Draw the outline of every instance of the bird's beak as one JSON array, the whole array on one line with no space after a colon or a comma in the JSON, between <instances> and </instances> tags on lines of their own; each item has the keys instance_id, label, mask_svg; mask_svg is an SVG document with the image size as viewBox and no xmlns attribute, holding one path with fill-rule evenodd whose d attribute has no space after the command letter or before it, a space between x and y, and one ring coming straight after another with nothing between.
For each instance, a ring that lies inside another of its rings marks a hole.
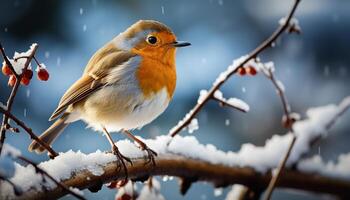
<instances>
[{"instance_id":1,"label":"bird's beak","mask_svg":"<svg viewBox=\"0 0 350 200\"><path fill-rule=\"evenodd\" d=\"M190 44L192 43L181 41L175 41L175 42L171 44L175 47L184 47L192 45Z\"/></svg>"}]
</instances>

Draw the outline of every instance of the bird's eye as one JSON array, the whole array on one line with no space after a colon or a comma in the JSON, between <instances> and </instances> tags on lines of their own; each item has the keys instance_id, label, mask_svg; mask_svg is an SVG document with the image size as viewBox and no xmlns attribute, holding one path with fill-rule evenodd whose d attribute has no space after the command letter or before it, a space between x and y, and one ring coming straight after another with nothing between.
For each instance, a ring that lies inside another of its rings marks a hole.
<instances>
[{"instance_id":1,"label":"bird's eye","mask_svg":"<svg viewBox=\"0 0 350 200\"><path fill-rule=\"evenodd\" d=\"M148 36L146 41L150 44L154 45L155 44L157 43L157 38L156 37L151 35L152 36Z\"/></svg>"}]
</instances>

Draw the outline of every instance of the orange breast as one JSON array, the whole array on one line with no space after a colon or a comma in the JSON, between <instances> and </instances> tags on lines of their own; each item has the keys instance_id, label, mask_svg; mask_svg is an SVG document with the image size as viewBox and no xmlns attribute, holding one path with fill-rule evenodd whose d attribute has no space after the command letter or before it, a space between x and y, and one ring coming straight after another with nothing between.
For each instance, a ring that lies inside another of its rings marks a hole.
<instances>
[{"instance_id":1,"label":"orange breast","mask_svg":"<svg viewBox=\"0 0 350 200\"><path fill-rule=\"evenodd\" d=\"M141 62L140 66L136 72L136 76L139 82L141 90L146 97L147 98L163 89L165 87L167 91L169 99L171 99L173 95L175 89L176 83L176 70L174 62L167 63L161 62L155 59L144 57Z\"/></svg>"}]
</instances>

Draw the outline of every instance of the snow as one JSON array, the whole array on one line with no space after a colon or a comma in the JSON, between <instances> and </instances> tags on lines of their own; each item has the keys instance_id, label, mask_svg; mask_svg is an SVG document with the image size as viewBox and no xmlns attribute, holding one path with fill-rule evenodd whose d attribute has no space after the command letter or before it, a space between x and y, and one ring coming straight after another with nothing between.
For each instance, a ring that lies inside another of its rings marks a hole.
<instances>
[{"instance_id":1,"label":"snow","mask_svg":"<svg viewBox=\"0 0 350 200\"><path fill-rule=\"evenodd\" d=\"M0 157L0 176L8 178L14 176L15 172L15 167L12 158L21 154L19 150L6 143L3 145L2 153Z\"/></svg>"},{"instance_id":2,"label":"snow","mask_svg":"<svg viewBox=\"0 0 350 200\"><path fill-rule=\"evenodd\" d=\"M299 26L299 22L298 19L293 17L293 19L292 17L289 23L289 26ZM279 23L281 26L285 25L286 21L286 18L284 17L279 20Z\"/></svg>"},{"instance_id":3,"label":"snow","mask_svg":"<svg viewBox=\"0 0 350 200\"><path fill-rule=\"evenodd\" d=\"M285 91L285 87L283 83L279 80L276 80L276 83L279 89L282 89L280 90L284 92Z\"/></svg>"},{"instance_id":4,"label":"snow","mask_svg":"<svg viewBox=\"0 0 350 200\"><path fill-rule=\"evenodd\" d=\"M47 68L45 64L43 63L39 63L41 64L37 66L35 71L37 72L41 69L46 69Z\"/></svg>"},{"instance_id":5,"label":"snow","mask_svg":"<svg viewBox=\"0 0 350 200\"><path fill-rule=\"evenodd\" d=\"M224 98L222 92L218 90L216 90L214 94L214 97L232 106L240 109L246 111L244 112L248 112L250 108L249 105L242 100L237 98L230 98L228 99Z\"/></svg>"},{"instance_id":6,"label":"snow","mask_svg":"<svg viewBox=\"0 0 350 200\"><path fill-rule=\"evenodd\" d=\"M199 129L199 127L198 120L195 118L193 118L188 126L188 132L191 134L195 131Z\"/></svg>"},{"instance_id":7,"label":"snow","mask_svg":"<svg viewBox=\"0 0 350 200\"><path fill-rule=\"evenodd\" d=\"M245 186L237 184L234 184L232 187L232 188L228 193L225 199L226 200L237 200L242 199L241 196L246 192L247 188Z\"/></svg>"},{"instance_id":8,"label":"snow","mask_svg":"<svg viewBox=\"0 0 350 200\"><path fill-rule=\"evenodd\" d=\"M176 125L172 128L171 128L169 132L173 132L174 131L184 124L185 122L189 120L192 115L194 111L192 110L190 110L185 116L182 120L179 121L177 125Z\"/></svg>"},{"instance_id":9,"label":"snow","mask_svg":"<svg viewBox=\"0 0 350 200\"><path fill-rule=\"evenodd\" d=\"M217 197L222 195L223 193L223 188L215 188L214 191L214 196Z\"/></svg>"},{"instance_id":10,"label":"snow","mask_svg":"<svg viewBox=\"0 0 350 200\"><path fill-rule=\"evenodd\" d=\"M131 196L134 196L134 193L137 189L137 185L132 183L132 181L128 181L128 183L123 187L119 189L115 196L115 199L121 198L124 194L127 194Z\"/></svg>"},{"instance_id":11,"label":"snow","mask_svg":"<svg viewBox=\"0 0 350 200\"><path fill-rule=\"evenodd\" d=\"M322 158L318 155L313 156L312 158L306 159L303 160L298 163L297 168L301 171L312 173L316 173L327 176L339 178L340 177L344 179L350 179L350 152L348 153L339 155L336 162L330 161L326 162L322 160Z\"/></svg>"},{"instance_id":12,"label":"snow","mask_svg":"<svg viewBox=\"0 0 350 200\"><path fill-rule=\"evenodd\" d=\"M15 72L18 74L22 74L23 69L26 61L27 61L27 58L16 59L18 60L16 62L15 60L16 58L23 57L28 57L32 52L35 46L37 46L36 42L35 44L34 42L30 47L28 51L19 53L17 52L14 53L13 59L8 58L10 62L14 68ZM28 69L31 69L31 64L29 63Z\"/></svg>"},{"instance_id":13,"label":"snow","mask_svg":"<svg viewBox=\"0 0 350 200\"><path fill-rule=\"evenodd\" d=\"M228 75L238 68L244 60L248 58L248 55L244 55L246 56L243 56L239 58L234 60L232 64L228 66L226 70L220 73L220 74L214 82L213 85L217 85L218 83L222 82L229 77L228 76Z\"/></svg>"},{"instance_id":14,"label":"snow","mask_svg":"<svg viewBox=\"0 0 350 200\"><path fill-rule=\"evenodd\" d=\"M77 194L81 195L82 197L84 194L84 192L83 191L78 189L78 188L73 187L69 187L69 189Z\"/></svg>"},{"instance_id":15,"label":"snow","mask_svg":"<svg viewBox=\"0 0 350 200\"><path fill-rule=\"evenodd\" d=\"M198 99L197 102L198 104L202 104L208 93L208 91L206 90L200 90L200 94Z\"/></svg>"},{"instance_id":16,"label":"snow","mask_svg":"<svg viewBox=\"0 0 350 200\"><path fill-rule=\"evenodd\" d=\"M275 135L271 138L267 140L264 146L256 146L250 143L244 144L238 152L226 152L219 150L212 144L202 144L193 136L176 136L171 140L170 136L159 136L154 139L142 139L147 145L161 156L178 155L201 160L214 164L220 164L228 166L241 167L251 167L259 172L264 173L276 167L280 160L287 150L288 145L292 138L292 133L288 133L284 135ZM298 162L302 155L309 151L310 143L315 139L326 135L329 124L333 123L334 119L344 111L344 109L350 106L350 97L346 97L339 105L332 104L320 107L308 109L306 114L307 118L303 120L295 122L293 126L297 139L289 159L287 163L287 167L294 163ZM104 171L102 166L107 164L116 160L116 156L110 153L105 153L98 150L93 153L87 154L70 150L65 153L61 153L55 159L46 161L39 164L39 167L43 169L53 176L56 180L64 180L70 177L74 173L84 170L88 170L95 175L103 175ZM350 154L339 156L338 164L323 164L327 167L316 167L323 163L318 157L301 162L298 166L301 169L311 171L322 171L324 174L344 177L345 173L350 174L348 170L345 166L349 166L350 160ZM42 179L41 175L35 173L35 169L29 165L24 167L15 162L15 175L9 179L25 191L31 188L41 190ZM121 140L116 143L122 154L133 159L138 158L145 157L146 153L142 151L133 143L128 140ZM12 187L7 184L2 184L1 188L8 186L8 189L0 188L4 191L1 195L5 196L9 195L13 195ZM45 185L48 189L56 186L53 182L47 180ZM13 149L6 147L3 152L8 151L15 155L20 153Z\"/></svg>"},{"instance_id":17,"label":"snow","mask_svg":"<svg viewBox=\"0 0 350 200\"><path fill-rule=\"evenodd\" d=\"M161 12L164 16L165 12L164 6L161 6Z\"/></svg>"},{"instance_id":18,"label":"snow","mask_svg":"<svg viewBox=\"0 0 350 200\"><path fill-rule=\"evenodd\" d=\"M149 185L144 185L137 200L166 200L160 192L160 183L156 180L158 179L152 178L152 187L149 187Z\"/></svg>"}]
</instances>

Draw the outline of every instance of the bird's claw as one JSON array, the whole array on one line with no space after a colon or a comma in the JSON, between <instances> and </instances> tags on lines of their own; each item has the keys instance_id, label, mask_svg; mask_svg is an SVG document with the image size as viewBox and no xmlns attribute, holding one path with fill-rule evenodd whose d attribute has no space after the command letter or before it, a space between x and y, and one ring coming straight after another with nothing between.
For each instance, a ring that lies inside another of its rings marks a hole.
<instances>
[{"instance_id":1,"label":"bird's claw","mask_svg":"<svg viewBox=\"0 0 350 200\"><path fill-rule=\"evenodd\" d=\"M128 174L127 167L125 161L129 163L130 165L134 165L133 164L130 158L125 156L122 154L121 153L117 147L118 146L113 146L112 149L112 153L117 156L118 160L118 169L119 171L122 166L124 170L126 177L125 175L125 180L129 179L128 178ZM121 166L119 165L120 163L121 165Z\"/></svg>"},{"instance_id":2,"label":"bird's claw","mask_svg":"<svg viewBox=\"0 0 350 200\"><path fill-rule=\"evenodd\" d=\"M148 159L146 163L145 164L145 165L151 162L152 162L153 166L157 165L155 163L155 159L154 157L159 155L155 152L155 151L151 149L146 145L145 145L141 147L142 150L147 152L147 157Z\"/></svg>"}]
</instances>

